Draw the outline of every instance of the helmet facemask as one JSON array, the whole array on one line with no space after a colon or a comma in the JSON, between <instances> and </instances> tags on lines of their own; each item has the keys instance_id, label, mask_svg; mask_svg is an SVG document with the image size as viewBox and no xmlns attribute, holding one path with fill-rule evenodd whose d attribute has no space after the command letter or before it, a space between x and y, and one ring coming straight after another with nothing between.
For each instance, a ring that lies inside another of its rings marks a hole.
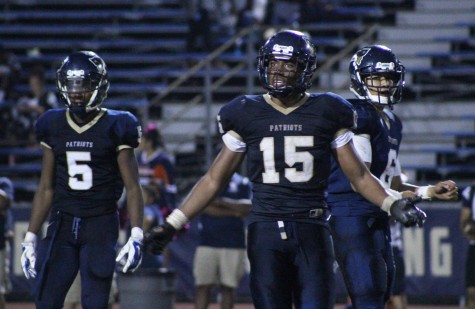
<instances>
[{"instance_id":1,"label":"helmet facemask","mask_svg":"<svg viewBox=\"0 0 475 309\"><path fill-rule=\"evenodd\" d=\"M391 71L372 72L365 74L358 73L364 88L365 94L365 99L370 101L374 104L381 105L387 105L391 107L400 101L403 84L403 73L390 70Z\"/></svg>"},{"instance_id":2,"label":"helmet facemask","mask_svg":"<svg viewBox=\"0 0 475 309\"><path fill-rule=\"evenodd\" d=\"M307 88L305 86L306 80L305 65L295 57L285 59L272 56L264 56L264 77L266 88L273 97L285 97L294 92L304 92Z\"/></svg>"}]
</instances>

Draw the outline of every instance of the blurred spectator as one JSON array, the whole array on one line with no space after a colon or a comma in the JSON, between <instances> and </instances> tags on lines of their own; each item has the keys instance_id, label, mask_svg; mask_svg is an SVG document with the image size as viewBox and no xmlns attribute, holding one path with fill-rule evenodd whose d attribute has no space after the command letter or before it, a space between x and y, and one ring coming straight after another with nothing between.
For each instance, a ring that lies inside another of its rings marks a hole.
<instances>
[{"instance_id":1,"label":"blurred spectator","mask_svg":"<svg viewBox=\"0 0 475 309\"><path fill-rule=\"evenodd\" d=\"M211 28L211 23L209 13L202 5L200 0L182 0L183 5L187 11L188 33L186 39L186 51L190 53L197 52L210 52L214 47L212 39Z\"/></svg>"},{"instance_id":2,"label":"blurred spectator","mask_svg":"<svg viewBox=\"0 0 475 309\"><path fill-rule=\"evenodd\" d=\"M238 14L239 14L237 22L237 28L243 28L255 24L261 25L266 23L266 19L268 15L268 10L269 4L268 0L247 0L245 6L240 10Z\"/></svg>"},{"instance_id":3,"label":"blurred spectator","mask_svg":"<svg viewBox=\"0 0 475 309\"><path fill-rule=\"evenodd\" d=\"M176 208L176 203L177 189L175 183L175 169L173 157L167 152L163 138L157 126L153 124L145 128L137 155L141 185L153 185L157 191L158 203L162 209L164 216L168 215L172 210Z\"/></svg>"},{"instance_id":4,"label":"blurred spectator","mask_svg":"<svg viewBox=\"0 0 475 309\"><path fill-rule=\"evenodd\" d=\"M12 108L18 98L18 94L16 90L16 85L19 81L21 74L21 66L15 55L9 51L0 43L0 140L6 141L11 139L12 125L13 121Z\"/></svg>"},{"instance_id":5,"label":"blurred spectator","mask_svg":"<svg viewBox=\"0 0 475 309\"><path fill-rule=\"evenodd\" d=\"M15 87L19 81L21 76L21 65L14 54L7 50L0 42L0 102L3 102L7 100L16 100L18 97Z\"/></svg>"},{"instance_id":6,"label":"blurred spectator","mask_svg":"<svg viewBox=\"0 0 475 309\"><path fill-rule=\"evenodd\" d=\"M469 309L475 309L475 197L475 185L471 185L464 189L462 193L462 205L460 219L460 225L463 232L469 243L466 259L465 272L466 300L466 307Z\"/></svg>"},{"instance_id":7,"label":"blurred spectator","mask_svg":"<svg viewBox=\"0 0 475 309\"><path fill-rule=\"evenodd\" d=\"M6 233L8 226L7 227L8 216L8 212L14 199L14 191L13 184L10 179L5 177L0 177L0 230L4 231L4 233L0 233L0 309L6 308L5 300L4 295L9 292L9 281L9 271L7 266L10 262L10 256L8 255L6 246L7 240Z\"/></svg>"},{"instance_id":8,"label":"blurred spectator","mask_svg":"<svg viewBox=\"0 0 475 309\"><path fill-rule=\"evenodd\" d=\"M186 48L187 52L210 52L220 44L220 39L226 39L236 34L238 27L238 23L243 27L252 23L256 20L263 19L264 13L263 11L267 0L224 0L220 1L208 0L181 0L187 12L188 26L188 32Z\"/></svg>"},{"instance_id":9,"label":"blurred spectator","mask_svg":"<svg viewBox=\"0 0 475 309\"><path fill-rule=\"evenodd\" d=\"M235 290L239 283L244 271L246 253L245 248L245 228L243 218L249 213L251 205L251 184L249 179L235 173L232 177L225 191L208 206L200 217L200 241L195 253L193 269L196 288L195 309L203 309L208 308L212 286L218 285L220 291L221 309L229 309L233 307Z\"/></svg>"},{"instance_id":10,"label":"blurred spectator","mask_svg":"<svg viewBox=\"0 0 475 309\"><path fill-rule=\"evenodd\" d=\"M298 21L300 25L324 22L332 22L341 20L345 17L337 13L336 9L338 6L340 1L332 0L300 0L300 9Z\"/></svg>"},{"instance_id":11,"label":"blurred spectator","mask_svg":"<svg viewBox=\"0 0 475 309\"><path fill-rule=\"evenodd\" d=\"M289 0L274 0L270 2L271 7L270 9L271 13L270 20L270 24L274 26L281 26L298 28L298 23L299 17L301 4L297 1Z\"/></svg>"},{"instance_id":12,"label":"blurred spectator","mask_svg":"<svg viewBox=\"0 0 475 309\"><path fill-rule=\"evenodd\" d=\"M45 74L41 67L36 67L30 74L28 79L30 88L28 94L21 97L18 101L14 115L16 125L15 126L15 136L20 139L34 142L34 124L37 118L47 110L58 107L58 99L55 92L48 90L46 85Z\"/></svg>"},{"instance_id":13,"label":"blurred spectator","mask_svg":"<svg viewBox=\"0 0 475 309\"><path fill-rule=\"evenodd\" d=\"M144 201L144 217L143 230L145 234L152 228L160 225L164 223L163 215L157 202L158 198L156 197L157 192L153 186L147 185L142 186ZM163 257L159 255L152 255L146 251L143 256L141 267L144 268L158 268L162 267Z\"/></svg>"},{"instance_id":14,"label":"blurred spectator","mask_svg":"<svg viewBox=\"0 0 475 309\"><path fill-rule=\"evenodd\" d=\"M175 182L175 173L174 158L166 152L165 144L161 133L156 125L152 124L145 128L137 155L141 185L151 185L155 190L155 194L157 198L156 202L159 206L164 218L176 208L177 190ZM162 266L166 269L169 265L169 254L168 249L163 252L163 257Z\"/></svg>"}]
</instances>

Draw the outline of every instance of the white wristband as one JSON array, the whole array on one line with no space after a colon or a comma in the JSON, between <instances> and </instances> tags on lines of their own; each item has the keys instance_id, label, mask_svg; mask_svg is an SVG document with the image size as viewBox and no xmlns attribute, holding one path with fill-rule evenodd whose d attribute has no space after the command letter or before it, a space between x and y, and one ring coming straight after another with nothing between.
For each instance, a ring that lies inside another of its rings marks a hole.
<instances>
[{"instance_id":1,"label":"white wristband","mask_svg":"<svg viewBox=\"0 0 475 309\"><path fill-rule=\"evenodd\" d=\"M389 214L390 214L390 209L392 205L397 199L395 197L391 196L387 196L383 201L382 206L381 204L381 209Z\"/></svg>"},{"instance_id":2,"label":"white wristband","mask_svg":"<svg viewBox=\"0 0 475 309\"><path fill-rule=\"evenodd\" d=\"M37 239L37 235L35 233L31 232L28 231L25 235L24 242L25 243L35 243Z\"/></svg>"},{"instance_id":3,"label":"white wristband","mask_svg":"<svg viewBox=\"0 0 475 309\"><path fill-rule=\"evenodd\" d=\"M131 230L131 237L134 238L142 240L143 238L143 230L139 227L133 227Z\"/></svg>"},{"instance_id":4,"label":"white wristband","mask_svg":"<svg viewBox=\"0 0 475 309\"><path fill-rule=\"evenodd\" d=\"M433 197L429 194L429 189L434 186L429 185L427 186L422 186L417 189L416 193L424 199L429 199Z\"/></svg>"},{"instance_id":5,"label":"white wristband","mask_svg":"<svg viewBox=\"0 0 475 309\"><path fill-rule=\"evenodd\" d=\"M177 231L182 229L189 220L188 219L182 211L178 209L176 209L166 218L166 222L167 222L174 227Z\"/></svg>"}]
</instances>

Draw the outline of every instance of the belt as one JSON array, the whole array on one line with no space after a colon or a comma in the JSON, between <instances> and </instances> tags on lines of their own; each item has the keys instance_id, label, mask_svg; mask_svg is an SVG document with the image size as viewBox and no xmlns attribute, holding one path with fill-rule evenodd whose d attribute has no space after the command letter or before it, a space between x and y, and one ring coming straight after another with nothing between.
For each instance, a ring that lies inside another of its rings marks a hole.
<instances>
[{"instance_id":1,"label":"belt","mask_svg":"<svg viewBox=\"0 0 475 309\"><path fill-rule=\"evenodd\" d=\"M313 209L307 210L309 211L296 214L291 214L290 217L293 218L299 218L303 219L307 218L316 219L320 219L325 221L329 220L331 216L331 212L329 209L323 208L317 208Z\"/></svg>"}]
</instances>

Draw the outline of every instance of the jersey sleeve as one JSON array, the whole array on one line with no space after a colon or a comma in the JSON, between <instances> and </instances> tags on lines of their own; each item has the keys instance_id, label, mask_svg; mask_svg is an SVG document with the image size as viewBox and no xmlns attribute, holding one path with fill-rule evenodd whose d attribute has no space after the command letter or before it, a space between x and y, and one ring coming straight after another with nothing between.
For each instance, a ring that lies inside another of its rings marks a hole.
<instances>
[{"instance_id":1,"label":"jersey sleeve","mask_svg":"<svg viewBox=\"0 0 475 309\"><path fill-rule=\"evenodd\" d=\"M246 102L246 96L239 96L223 106L220 110L217 117L219 133L223 135L231 131L232 131L239 135L240 130L243 122L243 108Z\"/></svg>"},{"instance_id":2,"label":"jersey sleeve","mask_svg":"<svg viewBox=\"0 0 475 309\"><path fill-rule=\"evenodd\" d=\"M246 96L240 96L231 101L227 104L222 107L219 112L217 117L218 127L219 133L221 134L224 144L231 150L237 152L244 152L246 149L246 145L241 136L241 133L243 129L243 123L246 122L242 120L247 118L243 114L243 109L246 103Z\"/></svg>"},{"instance_id":3,"label":"jersey sleeve","mask_svg":"<svg viewBox=\"0 0 475 309\"><path fill-rule=\"evenodd\" d=\"M354 107L357 114L357 124L355 129L353 130L355 134L367 134L372 135L374 123L379 123L374 119L376 111L371 107L371 109L368 108L368 103L359 101L354 101L348 100Z\"/></svg>"},{"instance_id":4,"label":"jersey sleeve","mask_svg":"<svg viewBox=\"0 0 475 309\"><path fill-rule=\"evenodd\" d=\"M353 136L353 143L358 154L364 162L372 163L372 149L370 140L370 136L366 134L359 134Z\"/></svg>"},{"instance_id":5,"label":"jersey sleeve","mask_svg":"<svg viewBox=\"0 0 475 309\"><path fill-rule=\"evenodd\" d=\"M135 148L139 145L142 134L142 129L140 124L135 116L129 112L125 112L120 115L120 120L117 127L118 146L118 150L126 148Z\"/></svg>"},{"instance_id":6,"label":"jersey sleeve","mask_svg":"<svg viewBox=\"0 0 475 309\"><path fill-rule=\"evenodd\" d=\"M50 148L51 148L52 143L50 140L51 136L52 135L47 132L49 132L49 128L56 123L53 116L54 116L54 110L48 110L39 117L35 124L35 133L37 141L41 144Z\"/></svg>"},{"instance_id":7,"label":"jersey sleeve","mask_svg":"<svg viewBox=\"0 0 475 309\"><path fill-rule=\"evenodd\" d=\"M344 128L351 129L356 129L358 116L355 109L353 105L342 97L332 93L327 93L328 100L328 104L324 104L326 109L325 114L328 120L332 121L336 127L337 131Z\"/></svg>"}]
</instances>

